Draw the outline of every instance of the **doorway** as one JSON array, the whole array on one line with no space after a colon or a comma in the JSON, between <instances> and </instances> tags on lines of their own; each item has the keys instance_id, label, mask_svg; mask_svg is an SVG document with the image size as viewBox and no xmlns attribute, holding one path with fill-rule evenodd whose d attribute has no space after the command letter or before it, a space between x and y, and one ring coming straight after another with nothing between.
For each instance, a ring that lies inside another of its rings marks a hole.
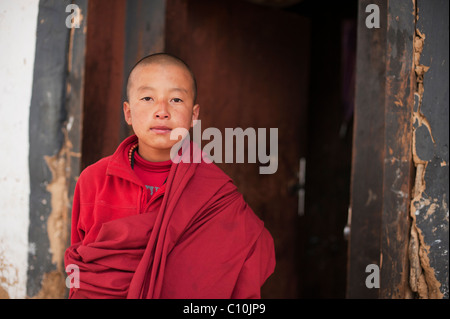
<instances>
[{"instance_id":1,"label":"doorway","mask_svg":"<svg viewBox=\"0 0 450 319\"><path fill-rule=\"evenodd\" d=\"M345 88L351 88L351 72L345 70L345 66L351 65L352 47L342 43L344 39L355 37L350 28L343 28L356 19L357 1L341 3L304 0L288 7L272 7L241 0L174 0L142 1L108 0L108 15L98 0L89 6L86 64L86 83L109 83L86 91L83 127L83 143L82 162L84 167L113 152L127 130L120 119L125 81L129 68L141 56L163 50L184 59L196 74L198 85L198 99L202 131L209 127L218 128L224 137L225 128L265 128L268 135L270 128L278 128L278 165L275 174L259 174L260 163L217 163L234 181L246 200L274 237L277 263L274 273L262 288L262 298L345 298L347 245L343 233L347 218L350 184L352 129L352 105L344 102L352 97ZM299 208L299 183L300 159L306 159L305 207ZM108 114L107 121L99 122L96 114ZM115 28L98 32L109 21ZM93 139L93 131L99 131L102 138ZM104 59L102 53L108 52L110 58ZM101 67L109 72L96 72ZM154 19L163 15L166 19Z\"/></svg>"},{"instance_id":2,"label":"doorway","mask_svg":"<svg viewBox=\"0 0 450 319\"><path fill-rule=\"evenodd\" d=\"M261 217L274 238L277 262L276 270L263 287L262 294L264 298L345 298L347 243L343 234L347 219L350 183L352 132L352 82L356 32L355 26L357 3L352 0L351 5L331 4L327 7L308 0L287 8L274 8L243 1L212 1L208 0L186 1L167 1L165 44L166 51L181 57L190 65L198 79L201 128L216 127L224 133L225 128L278 128L278 171L271 175L259 175L257 164L218 164L234 181L255 213ZM299 206L299 161L306 158L306 176L304 213Z\"/></svg>"}]
</instances>

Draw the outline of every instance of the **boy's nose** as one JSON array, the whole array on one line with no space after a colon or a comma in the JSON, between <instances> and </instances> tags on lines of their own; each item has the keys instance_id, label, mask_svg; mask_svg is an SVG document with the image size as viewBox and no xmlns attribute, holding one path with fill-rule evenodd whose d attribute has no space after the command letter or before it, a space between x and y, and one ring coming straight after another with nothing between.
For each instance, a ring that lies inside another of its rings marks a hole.
<instances>
[{"instance_id":1,"label":"boy's nose","mask_svg":"<svg viewBox=\"0 0 450 319\"><path fill-rule=\"evenodd\" d=\"M155 118L162 119L167 119L171 116L170 115L168 111L168 106L166 102L162 101L163 102L158 103L156 112L155 113Z\"/></svg>"}]
</instances>

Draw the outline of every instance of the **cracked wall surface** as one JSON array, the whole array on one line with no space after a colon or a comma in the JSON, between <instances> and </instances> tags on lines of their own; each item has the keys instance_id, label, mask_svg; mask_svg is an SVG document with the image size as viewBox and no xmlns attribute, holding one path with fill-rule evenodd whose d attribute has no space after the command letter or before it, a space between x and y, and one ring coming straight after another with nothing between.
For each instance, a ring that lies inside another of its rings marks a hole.
<instances>
[{"instance_id":1,"label":"cracked wall surface","mask_svg":"<svg viewBox=\"0 0 450 319\"><path fill-rule=\"evenodd\" d=\"M414 67L416 78L415 100L412 119L413 123L412 157L416 168L415 179L410 210L412 221L409 250L410 270L410 286L419 298L448 298L448 251L449 247L448 174L448 67L448 33L442 37L442 30L448 30L448 14L443 12L448 12L448 1L417 1L416 24L416 31L414 41Z\"/></svg>"},{"instance_id":2,"label":"cracked wall surface","mask_svg":"<svg viewBox=\"0 0 450 319\"><path fill-rule=\"evenodd\" d=\"M51 260L56 269L49 272L44 273L40 291L32 298L64 298L66 291L65 282L64 259L64 255L69 236L69 217L70 213L69 190L69 183L71 172L70 167L71 157L80 155L72 153L72 144L68 138L67 130L63 129L65 138L63 146L59 152L53 156L43 156L52 174L52 179L46 188L50 194L51 202L51 210L47 220L47 231L49 243L49 250L51 254Z\"/></svg>"}]
</instances>

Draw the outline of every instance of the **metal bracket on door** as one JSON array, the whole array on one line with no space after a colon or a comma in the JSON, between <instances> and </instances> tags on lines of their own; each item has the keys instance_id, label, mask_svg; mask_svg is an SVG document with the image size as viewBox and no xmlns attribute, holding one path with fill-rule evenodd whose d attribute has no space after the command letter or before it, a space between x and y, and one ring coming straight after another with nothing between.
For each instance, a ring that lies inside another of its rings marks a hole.
<instances>
[{"instance_id":1,"label":"metal bracket on door","mask_svg":"<svg viewBox=\"0 0 450 319\"><path fill-rule=\"evenodd\" d=\"M306 158L302 157L299 162L299 170L298 179L299 177L298 186L298 215L300 216L304 216L305 210L305 180L306 166Z\"/></svg>"},{"instance_id":2,"label":"metal bracket on door","mask_svg":"<svg viewBox=\"0 0 450 319\"><path fill-rule=\"evenodd\" d=\"M344 228L343 233L345 240L349 241L348 240L350 239L351 227L351 221L352 209L350 205L348 208L348 214L347 223L345 227Z\"/></svg>"}]
</instances>

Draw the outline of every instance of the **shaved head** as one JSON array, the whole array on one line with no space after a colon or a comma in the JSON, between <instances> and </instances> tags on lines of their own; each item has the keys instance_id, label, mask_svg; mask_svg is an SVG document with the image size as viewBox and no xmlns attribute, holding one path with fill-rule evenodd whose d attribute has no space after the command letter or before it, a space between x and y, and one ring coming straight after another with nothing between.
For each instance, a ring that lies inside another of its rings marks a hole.
<instances>
[{"instance_id":1,"label":"shaved head","mask_svg":"<svg viewBox=\"0 0 450 319\"><path fill-rule=\"evenodd\" d=\"M152 54L145 57L140 60L134 65L129 74L127 81L127 86L126 90L127 96L127 100L129 100L129 93L132 82L133 71L140 67L152 64L156 64L165 66L170 65L174 65L182 68L186 70L190 74L192 81L192 87L194 99L194 104L196 103L197 95L197 86L195 77L192 71L188 65L184 61L179 58L174 56L167 53L155 53L157 54Z\"/></svg>"}]
</instances>

